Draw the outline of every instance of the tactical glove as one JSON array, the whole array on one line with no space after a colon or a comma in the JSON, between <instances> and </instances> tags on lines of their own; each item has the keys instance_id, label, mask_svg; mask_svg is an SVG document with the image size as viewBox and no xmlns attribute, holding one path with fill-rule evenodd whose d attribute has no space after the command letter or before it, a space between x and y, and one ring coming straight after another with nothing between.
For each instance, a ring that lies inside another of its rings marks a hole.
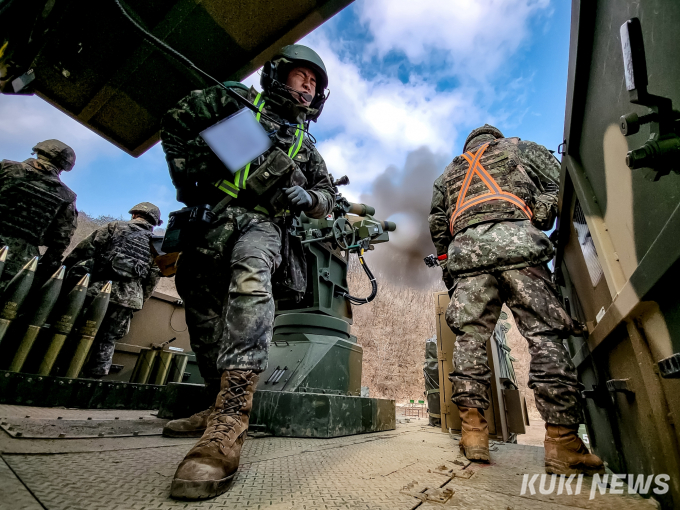
<instances>
[{"instance_id":1,"label":"tactical glove","mask_svg":"<svg viewBox=\"0 0 680 510\"><path fill-rule=\"evenodd\" d=\"M294 187L287 188L283 190L286 195L288 201L290 205L299 210L304 211L311 209L313 202L312 196L300 186L292 186Z\"/></svg>"}]
</instances>

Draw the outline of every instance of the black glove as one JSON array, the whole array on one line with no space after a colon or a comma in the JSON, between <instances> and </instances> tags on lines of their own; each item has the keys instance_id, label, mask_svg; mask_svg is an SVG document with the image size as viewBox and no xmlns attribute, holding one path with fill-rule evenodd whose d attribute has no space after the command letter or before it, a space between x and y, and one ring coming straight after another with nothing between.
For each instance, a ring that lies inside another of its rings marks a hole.
<instances>
[{"instance_id":1,"label":"black glove","mask_svg":"<svg viewBox=\"0 0 680 510\"><path fill-rule=\"evenodd\" d=\"M310 209L313 204L312 196L300 186L294 186L289 188L285 188L283 190L290 205L299 210L305 211Z\"/></svg>"}]
</instances>

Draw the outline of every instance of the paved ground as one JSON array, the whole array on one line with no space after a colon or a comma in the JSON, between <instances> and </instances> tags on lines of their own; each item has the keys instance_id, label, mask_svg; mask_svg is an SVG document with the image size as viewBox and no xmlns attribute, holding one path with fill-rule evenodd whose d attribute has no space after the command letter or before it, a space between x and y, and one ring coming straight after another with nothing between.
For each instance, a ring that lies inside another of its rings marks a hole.
<instances>
[{"instance_id":1,"label":"paved ground","mask_svg":"<svg viewBox=\"0 0 680 510\"><path fill-rule=\"evenodd\" d=\"M426 426L426 419L400 423L394 431L331 439L306 439L269 437L249 438L245 444L240 469L229 492L213 500L200 503L175 502L168 497L170 481L176 467L194 440L165 439L159 436L79 439L37 439L15 438L0 431L0 509L52 510L221 509L294 510L301 509L417 509L453 508L501 510L548 509L564 510L575 508L625 510L654 508L649 501L634 495L598 495L589 500L590 479L585 478L581 495L540 494L538 481L535 495L521 493L523 474L542 474L543 448L535 446L502 444L492 446L492 465L471 464L458 454L457 438ZM75 411L0 406L0 418L73 419L139 419L154 420L153 412Z\"/></svg>"}]
</instances>

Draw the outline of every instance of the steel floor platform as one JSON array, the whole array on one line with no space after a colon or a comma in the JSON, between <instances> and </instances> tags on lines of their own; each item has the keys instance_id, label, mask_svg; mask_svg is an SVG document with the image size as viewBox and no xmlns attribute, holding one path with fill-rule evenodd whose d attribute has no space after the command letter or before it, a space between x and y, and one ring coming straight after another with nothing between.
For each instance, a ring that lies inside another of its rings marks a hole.
<instances>
[{"instance_id":1,"label":"steel floor platform","mask_svg":"<svg viewBox=\"0 0 680 510\"><path fill-rule=\"evenodd\" d=\"M244 446L240 469L229 491L220 497L202 502L177 502L169 498L169 486L176 467L195 440L169 439L158 436L45 439L16 438L0 431L0 509L20 510L245 509L271 510L352 509L426 510L452 508L496 510L550 509L563 510L576 508L621 510L654 508L653 502L636 495L596 494L593 500L589 499L590 479L586 477L581 495L544 495L537 491L535 495L520 495L523 474L543 473L543 451L542 447L507 444L492 445L492 465L471 464L459 455L457 438L427 426L427 420L421 419L397 424L397 430L329 439L305 439L270 437L249 437ZM0 417L6 421L14 419L67 420L139 420L156 420L151 411L90 411L8 406L0 406Z\"/></svg>"}]
</instances>

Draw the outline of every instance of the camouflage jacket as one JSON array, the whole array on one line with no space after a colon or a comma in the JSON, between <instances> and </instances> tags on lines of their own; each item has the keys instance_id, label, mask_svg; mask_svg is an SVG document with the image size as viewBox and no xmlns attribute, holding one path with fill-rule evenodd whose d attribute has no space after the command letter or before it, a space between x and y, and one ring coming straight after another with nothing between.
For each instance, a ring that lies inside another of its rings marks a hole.
<instances>
[{"instance_id":1,"label":"camouflage jacket","mask_svg":"<svg viewBox=\"0 0 680 510\"><path fill-rule=\"evenodd\" d=\"M557 198L560 167L557 161L547 149L533 142L519 141L517 145L518 162L531 180L532 186L525 187L524 191L530 190L527 202L531 207L533 217L531 222L519 215L515 218L507 218L503 215L493 216L494 200L475 207L480 214L471 218L469 226L456 231L455 237L451 234L449 217L456 204L451 204L445 181L447 176L446 172L435 181L429 221L431 236L439 256L448 255L440 264L450 276L469 276L486 272L514 269L544 263L552 257L554 250L546 235L540 232L551 228L557 213ZM481 135L470 142L469 147L476 147L494 139L489 135Z\"/></svg>"},{"instance_id":2,"label":"camouflage jacket","mask_svg":"<svg viewBox=\"0 0 680 510\"><path fill-rule=\"evenodd\" d=\"M47 279L59 267L64 251L68 246L77 224L76 195L60 180L58 168L45 161L31 158L23 162L4 160L0 161L0 244L10 246L3 279L16 273L27 262L39 253L38 246L45 246L48 250L41 256L37 279Z\"/></svg>"},{"instance_id":3,"label":"camouflage jacket","mask_svg":"<svg viewBox=\"0 0 680 510\"><path fill-rule=\"evenodd\" d=\"M154 262L153 256L149 255L148 264L148 272L144 278L129 278L121 277L111 270L110 253L113 248L112 243L115 232L123 233L127 232L132 233L141 230L153 231L153 226L144 219L135 219L130 221L114 221L97 229L77 245L64 261L67 268L69 284L75 281L87 273L91 274L90 285L88 289L88 296L93 297L100 291L106 281L112 280L111 302L119 305L137 310L142 309L144 303L151 295L161 276L160 271Z\"/></svg>"},{"instance_id":4,"label":"camouflage jacket","mask_svg":"<svg viewBox=\"0 0 680 510\"><path fill-rule=\"evenodd\" d=\"M230 96L219 85L207 89L194 91L166 113L162 120L161 139L174 185L180 190L196 188L196 194L192 193L187 204L206 203L216 204L226 195L214 185L218 180L231 178L229 172L200 136L200 132L244 107ZM335 196L325 163L311 141L305 136L302 146L293 159L306 178L307 184L303 186L312 196L313 206L304 214L313 218L321 218L333 211ZM295 125L282 131L278 125L262 117L260 122L267 132L276 133L274 147L254 161L250 169L251 175L276 146L287 151L295 141ZM296 124L302 119L291 118L296 112L279 99L262 95L265 105L262 112L277 121ZM247 182L245 192L241 192L235 205L246 208L258 206L256 195L248 192ZM236 92L252 102L259 96L255 89L246 90L240 87L231 87Z\"/></svg>"},{"instance_id":5,"label":"camouflage jacket","mask_svg":"<svg viewBox=\"0 0 680 510\"><path fill-rule=\"evenodd\" d=\"M214 205L220 202L226 195L215 186L221 179L230 179L230 173L199 135L200 132L245 107L230 96L219 85L207 89L194 91L183 99L162 118L161 139L173 183L178 190L178 199L191 206L206 203ZM312 196L312 207L304 213L311 218L322 218L331 213L335 204L335 193L324 160L306 134L301 147L293 160L307 181L303 186ZM288 215L275 220L283 232L282 241L282 262L274 278L274 284L299 293L304 293L306 286L306 264L303 251L298 238L289 234L292 217ZM270 97L263 94L264 106L262 112L276 121L295 124L304 121L303 108L281 97ZM274 146L251 164L250 176L276 147L287 152L295 141L295 126L282 129L276 124L263 117L259 120L265 129L274 139ZM252 211L259 205L257 197L249 189L246 181L246 187L231 205L234 215L242 214L243 210ZM252 102L259 96L254 88L247 89L239 84L231 89Z\"/></svg>"}]
</instances>

